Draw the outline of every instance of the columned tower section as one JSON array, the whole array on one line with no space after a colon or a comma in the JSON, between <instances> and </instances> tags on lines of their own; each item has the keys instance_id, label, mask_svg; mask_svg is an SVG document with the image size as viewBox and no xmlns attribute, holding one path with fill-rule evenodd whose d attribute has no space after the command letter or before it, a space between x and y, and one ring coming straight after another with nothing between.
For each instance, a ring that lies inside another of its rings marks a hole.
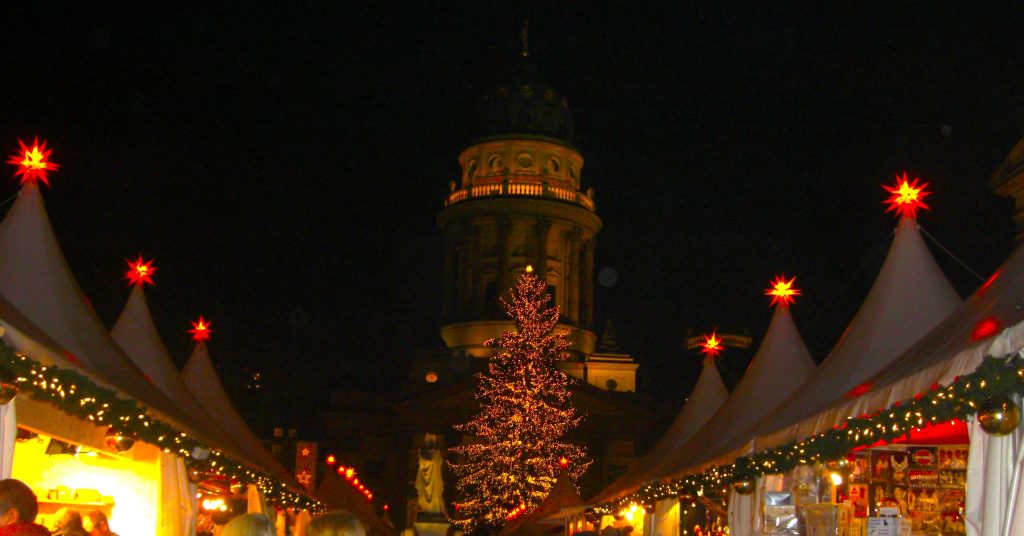
<instances>
[{"instance_id":1,"label":"columned tower section","mask_svg":"<svg viewBox=\"0 0 1024 536\"><path fill-rule=\"evenodd\" d=\"M444 237L445 263L442 337L449 348L478 358L491 355L483 342L515 328L513 322L506 317L497 298L505 294L529 264L545 279L561 312L560 329L564 329L578 358L583 359L595 351L596 336L592 330L594 305L593 279L595 239L602 225L596 213L592 190L581 191L580 173L585 161L571 143L572 125L566 101L544 84L531 79L527 65L519 64L517 81L501 87L482 99L480 110L482 136L460 154L461 178L450 183L450 192L438 219Z\"/></svg>"}]
</instances>

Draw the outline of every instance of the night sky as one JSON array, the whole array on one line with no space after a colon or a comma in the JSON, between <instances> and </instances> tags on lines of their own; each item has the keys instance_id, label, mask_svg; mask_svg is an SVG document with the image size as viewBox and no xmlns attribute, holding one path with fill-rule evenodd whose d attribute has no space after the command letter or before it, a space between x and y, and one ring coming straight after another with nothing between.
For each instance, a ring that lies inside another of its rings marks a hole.
<instances>
[{"instance_id":1,"label":"night sky","mask_svg":"<svg viewBox=\"0 0 1024 536\"><path fill-rule=\"evenodd\" d=\"M99 8L107 3L38 1L6 6L0 28L4 72L0 105L0 146L7 155L36 134L48 141L61 168L44 194L51 219L76 277L103 320L112 325L129 292L121 278L126 256L153 257L159 270L147 295L160 331L180 365L188 355L187 322L203 313L216 330L210 350L232 392L239 393L244 369L266 373L261 399L244 410L274 420L325 407L327 389L388 389L400 378L400 365L414 349L439 349L441 238L435 220L473 128L475 104L508 72L518 50L521 20L530 19L530 58L569 101L584 165L583 187L594 187L603 227L595 267L617 272L615 284L597 287L598 320L613 319L620 345L641 362L641 390L659 400L679 402L699 367L699 358L682 347L687 328L747 329L758 340L772 314L762 290L777 273L794 274L804 294L794 308L795 320L817 360L823 358L861 302L880 266L896 218L884 212L882 187L904 170L930 183L932 209L918 220L956 259L933 246L935 257L964 297L980 283L960 262L986 277L1013 248L1012 202L992 195L987 179L1024 132L1024 61L1020 45L1024 9L1018 1L977 13L955 3L931 8L829 6L823 11L790 11L777 7L605 6L589 2L364 3L330 2L307 8L292 3ZM727 376L742 370L742 360L722 361ZM17 192L16 180L2 185L3 200Z\"/></svg>"}]
</instances>

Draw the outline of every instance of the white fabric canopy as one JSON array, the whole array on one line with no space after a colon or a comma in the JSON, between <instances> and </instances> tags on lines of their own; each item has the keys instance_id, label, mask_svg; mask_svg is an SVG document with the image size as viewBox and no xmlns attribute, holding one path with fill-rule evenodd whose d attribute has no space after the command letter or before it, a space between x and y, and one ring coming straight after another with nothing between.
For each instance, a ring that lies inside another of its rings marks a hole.
<instances>
[{"instance_id":1,"label":"white fabric canopy","mask_svg":"<svg viewBox=\"0 0 1024 536\"><path fill-rule=\"evenodd\" d=\"M231 436L244 452L245 457L273 476L286 479L291 486L297 490L301 488L294 478L288 478L289 472L266 450L238 412L226 394L210 359L206 344L198 343L181 373L182 379L190 392L220 427Z\"/></svg>"},{"instance_id":2,"label":"white fabric canopy","mask_svg":"<svg viewBox=\"0 0 1024 536\"><path fill-rule=\"evenodd\" d=\"M216 441L213 446L218 447L237 460L252 464L258 461L249 459L242 454L244 450L233 441L234 435L226 433L193 395L184 382L157 331L150 312L143 287L139 285L134 285L124 308L111 331L111 335L132 361L152 382L160 391L173 400L190 415L194 423ZM269 471L269 467L262 470Z\"/></svg>"},{"instance_id":3,"label":"white fabric canopy","mask_svg":"<svg viewBox=\"0 0 1024 536\"><path fill-rule=\"evenodd\" d=\"M37 184L29 182L23 186L15 202L0 224L0 293L27 318L68 351L68 360L82 364L96 376L103 378L118 390L180 424L189 422L187 415L162 393L148 382L143 373L127 357L113 340L90 306L68 267L49 222ZM198 434L201 439L209 441L208 437Z\"/></svg>"},{"instance_id":4,"label":"white fabric canopy","mask_svg":"<svg viewBox=\"0 0 1024 536\"><path fill-rule=\"evenodd\" d=\"M659 477L672 474L684 469L707 454L743 438L743 434L755 425L775 408L809 377L815 368L815 364L794 323L789 306L777 306L773 314L772 320L755 355L739 383L728 399L697 433L688 440L685 445L671 452L653 469L652 474Z\"/></svg>"},{"instance_id":5,"label":"white fabric canopy","mask_svg":"<svg viewBox=\"0 0 1024 536\"><path fill-rule=\"evenodd\" d=\"M684 405L666 432L644 457L635 463L628 472L587 502L593 504L602 502L629 491L642 483L646 478L650 478L652 470L668 455L680 447L707 422L710 417L719 409L729 396L712 357L705 357L701 374Z\"/></svg>"},{"instance_id":6,"label":"white fabric canopy","mask_svg":"<svg viewBox=\"0 0 1024 536\"><path fill-rule=\"evenodd\" d=\"M160 516L160 534L179 536L190 536L195 534L196 526L195 522L197 509L196 486L189 481L186 467L182 458L170 453L160 452L159 459L161 468L160 499L161 503Z\"/></svg>"}]
</instances>

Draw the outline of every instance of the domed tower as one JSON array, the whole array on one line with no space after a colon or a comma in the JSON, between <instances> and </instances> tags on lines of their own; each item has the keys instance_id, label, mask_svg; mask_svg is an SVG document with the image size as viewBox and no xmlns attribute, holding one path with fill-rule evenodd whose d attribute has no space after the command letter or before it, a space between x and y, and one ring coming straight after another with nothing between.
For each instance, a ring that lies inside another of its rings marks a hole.
<instances>
[{"instance_id":1,"label":"domed tower","mask_svg":"<svg viewBox=\"0 0 1024 536\"><path fill-rule=\"evenodd\" d=\"M545 279L561 312L560 328L565 330L578 358L583 359L595 351L596 336L592 329L594 302L593 279L595 238L602 224L596 213L592 189L582 190L580 178L584 160L572 143L572 118L565 98L536 75L524 52L510 71L507 81L482 97L478 110L478 138L460 153L461 178L450 183L450 192L438 219L444 237L445 263L442 337L449 348L473 357L486 357L491 354L482 342L515 328L498 301L514 283L529 264Z\"/></svg>"}]
</instances>

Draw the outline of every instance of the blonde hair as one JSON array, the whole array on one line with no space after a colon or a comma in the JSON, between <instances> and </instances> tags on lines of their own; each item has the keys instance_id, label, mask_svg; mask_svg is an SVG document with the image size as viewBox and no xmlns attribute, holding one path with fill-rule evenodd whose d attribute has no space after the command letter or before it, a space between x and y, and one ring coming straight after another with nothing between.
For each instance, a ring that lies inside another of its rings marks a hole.
<instances>
[{"instance_id":1,"label":"blonde hair","mask_svg":"<svg viewBox=\"0 0 1024 536\"><path fill-rule=\"evenodd\" d=\"M221 536L276 536L275 527L265 515L256 513L247 513L234 518L226 524L221 532Z\"/></svg>"},{"instance_id":2,"label":"blonde hair","mask_svg":"<svg viewBox=\"0 0 1024 536\"><path fill-rule=\"evenodd\" d=\"M361 521L354 515L348 511L340 510L335 510L318 515L309 524L306 531L307 536L365 536L366 532Z\"/></svg>"}]
</instances>

